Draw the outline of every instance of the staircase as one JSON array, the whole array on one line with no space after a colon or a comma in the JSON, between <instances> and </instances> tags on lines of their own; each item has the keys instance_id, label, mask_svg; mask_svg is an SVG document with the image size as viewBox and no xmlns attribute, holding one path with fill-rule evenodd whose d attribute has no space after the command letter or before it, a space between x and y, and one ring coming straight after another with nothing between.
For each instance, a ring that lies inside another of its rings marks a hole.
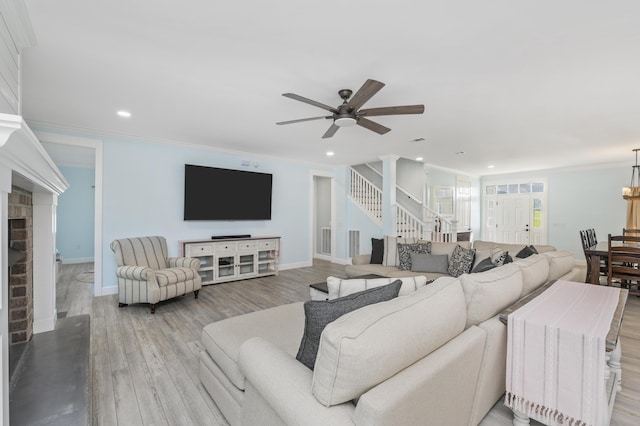
<instances>
[{"instance_id":1,"label":"staircase","mask_svg":"<svg viewBox=\"0 0 640 426\"><path fill-rule=\"evenodd\" d=\"M394 235L409 238L418 238L431 241L452 242L457 241L457 221L444 218L436 212L424 205L422 207L422 218L417 217L402 206L395 204L395 214L396 218ZM350 197L372 220L381 225L383 220L382 191L354 169L350 167Z\"/></svg>"}]
</instances>

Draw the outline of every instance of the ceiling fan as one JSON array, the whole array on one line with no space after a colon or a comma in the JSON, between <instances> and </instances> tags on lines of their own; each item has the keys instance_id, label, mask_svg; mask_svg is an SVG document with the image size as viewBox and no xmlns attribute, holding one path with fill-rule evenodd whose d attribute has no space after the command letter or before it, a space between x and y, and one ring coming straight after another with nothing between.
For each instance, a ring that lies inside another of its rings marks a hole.
<instances>
[{"instance_id":1,"label":"ceiling fan","mask_svg":"<svg viewBox=\"0 0 640 426\"><path fill-rule=\"evenodd\" d=\"M390 131L391 129L368 119L367 117L389 115L414 114L422 114L424 111L424 105L414 105L359 109L377 93L385 84L376 80L368 79L358 91L352 96L353 92L349 89L344 89L337 91L340 97L344 102L336 108L292 93L284 93L283 96L312 105L319 107L332 113L332 115L308 118L279 122L275 124L281 125L297 123L307 121L322 119L332 119L333 123L321 138L329 138L333 136L340 127L358 125L382 135Z\"/></svg>"}]
</instances>

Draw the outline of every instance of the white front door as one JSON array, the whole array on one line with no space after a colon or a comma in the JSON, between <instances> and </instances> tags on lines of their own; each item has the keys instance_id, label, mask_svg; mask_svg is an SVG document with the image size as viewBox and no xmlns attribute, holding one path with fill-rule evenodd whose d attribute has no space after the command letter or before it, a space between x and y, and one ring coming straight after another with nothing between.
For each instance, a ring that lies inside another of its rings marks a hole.
<instances>
[{"instance_id":1,"label":"white front door","mask_svg":"<svg viewBox=\"0 0 640 426\"><path fill-rule=\"evenodd\" d=\"M530 201L528 196L517 196L513 196L503 197L496 202L496 234L499 242L518 244L529 244Z\"/></svg>"},{"instance_id":2,"label":"white front door","mask_svg":"<svg viewBox=\"0 0 640 426\"><path fill-rule=\"evenodd\" d=\"M509 183L485 184L483 189L484 203L484 210L483 239L502 243L517 244L546 244L547 240L546 213L546 182L537 181L533 183Z\"/></svg>"}]
</instances>

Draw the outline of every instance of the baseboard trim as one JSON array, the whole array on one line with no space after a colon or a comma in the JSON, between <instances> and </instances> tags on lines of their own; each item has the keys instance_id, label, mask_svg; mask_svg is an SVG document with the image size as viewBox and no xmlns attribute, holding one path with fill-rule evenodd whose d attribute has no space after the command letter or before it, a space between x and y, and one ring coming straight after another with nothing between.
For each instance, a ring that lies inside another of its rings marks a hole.
<instances>
[{"instance_id":1,"label":"baseboard trim","mask_svg":"<svg viewBox=\"0 0 640 426\"><path fill-rule=\"evenodd\" d=\"M100 294L95 296L102 296L109 295L118 294L118 286L109 286L107 287L101 287L100 290Z\"/></svg>"},{"instance_id":2,"label":"baseboard trim","mask_svg":"<svg viewBox=\"0 0 640 426\"><path fill-rule=\"evenodd\" d=\"M308 267L312 266L312 261L307 261L305 262L301 262L286 264L282 264L279 266L279 270L286 270L299 268Z\"/></svg>"},{"instance_id":3,"label":"baseboard trim","mask_svg":"<svg viewBox=\"0 0 640 426\"><path fill-rule=\"evenodd\" d=\"M64 264L73 264L86 263L90 263L94 262L94 257L88 257L86 258L78 258L66 259L62 259L61 263Z\"/></svg>"},{"instance_id":4,"label":"baseboard trim","mask_svg":"<svg viewBox=\"0 0 640 426\"><path fill-rule=\"evenodd\" d=\"M57 310L54 310L53 315L51 318L42 319L38 320L34 320L32 326L33 334L37 334L52 331L54 331L57 318Z\"/></svg>"}]
</instances>

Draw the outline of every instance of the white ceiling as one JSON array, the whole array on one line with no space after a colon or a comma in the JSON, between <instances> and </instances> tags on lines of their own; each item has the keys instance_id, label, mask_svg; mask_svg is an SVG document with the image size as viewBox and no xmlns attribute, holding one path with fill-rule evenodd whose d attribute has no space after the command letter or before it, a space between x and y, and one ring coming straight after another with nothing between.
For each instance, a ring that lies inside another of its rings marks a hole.
<instances>
[{"instance_id":1,"label":"white ceiling","mask_svg":"<svg viewBox=\"0 0 640 426\"><path fill-rule=\"evenodd\" d=\"M640 3L636 0L590 1L477 0L447 1L385 0L308 2L301 0L245 1L226 2L206 0L25 0L38 44L23 54L23 116L32 123L193 144L336 165L361 163L389 153L412 159L421 155L426 162L478 175L591 164L633 162L632 148L640 147ZM425 103L425 114L374 118L393 130L382 136L358 126L340 129L332 139L320 139L331 123L326 119L277 127L276 122L325 115L324 110L280 96L289 91L335 107L341 102L336 92L344 87L356 91L368 77L387 85L364 106L371 107ZM127 120L115 115L122 108L134 114ZM331 159L324 155L329 149L336 153Z\"/></svg>"}]
</instances>

